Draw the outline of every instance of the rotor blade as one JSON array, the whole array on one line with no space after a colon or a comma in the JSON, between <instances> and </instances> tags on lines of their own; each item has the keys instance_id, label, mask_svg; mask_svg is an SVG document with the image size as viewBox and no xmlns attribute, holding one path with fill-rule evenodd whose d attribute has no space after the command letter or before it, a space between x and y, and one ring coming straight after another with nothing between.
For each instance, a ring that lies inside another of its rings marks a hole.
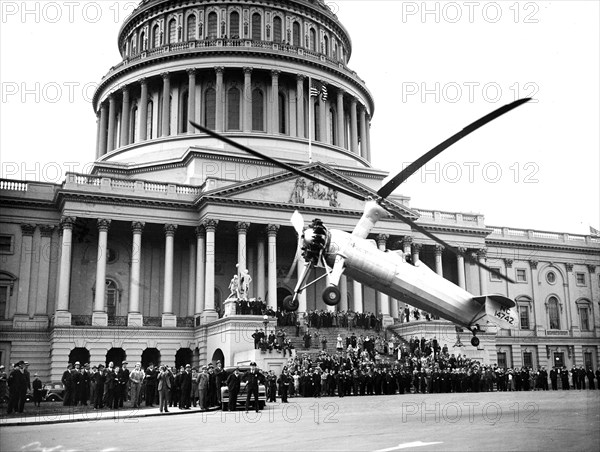
<instances>
[{"instance_id":1,"label":"rotor blade","mask_svg":"<svg viewBox=\"0 0 600 452\"><path fill-rule=\"evenodd\" d=\"M192 126L212 137L220 140L236 148L246 152L252 155L268 162L276 166L289 171L300 176L352 197L364 201L367 197L358 193L328 181L320 179L307 172L301 170L295 167L272 158L264 154L232 140L227 137L196 123L192 121L189 121Z\"/></svg>"},{"instance_id":2,"label":"rotor blade","mask_svg":"<svg viewBox=\"0 0 600 452\"><path fill-rule=\"evenodd\" d=\"M460 251L455 247L449 244L413 221L397 212L393 211L382 206L385 209L396 218L402 221L408 225L414 230L419 232L443 246L449 251L457 255L461 255ZM492 274L504 280L514 284L515 282L510 278L480 262L466 253L464 256L465 260L486 270Z\"/></svg>"},{"instance_id":3,"label":"rotor blade","mask_svg":"<svg viewBox=\"0 0 600 452\"><path fill-rule=\"evenodd\" d=\"M382 198L386 198L399 186L423 166L438 155L443 151L455 143L476 130L504 114L531 100L531 98L524 98L513 102L497 109L469 125L454 135L432 149L422 156L399 173L378 190L377 194Z\"/></svg>"},{"instance_id":4,"label":"rotor blade","mask_svg":"<svg viewBox=\"0 0 600 452\"><path fill-rule=\"evenodd\" d=\"M291 222L300 240L303 233L304 224L304 220L303 217L298 210L295 210L291 218Z\"/></svg>"},{"instance_id":5,"label":"rotor blade","mask_svg":"<svg viewBox=\"0 0 600 452\"><path fill-rule=\"evenodd\" d=\"M300 259L300 254L301 252L300 247L298 247L295 256L288 272L285 278L284 279L285 284L288 284L294 271L296 268L299 257Z\"/></svg>"}]
</instances>

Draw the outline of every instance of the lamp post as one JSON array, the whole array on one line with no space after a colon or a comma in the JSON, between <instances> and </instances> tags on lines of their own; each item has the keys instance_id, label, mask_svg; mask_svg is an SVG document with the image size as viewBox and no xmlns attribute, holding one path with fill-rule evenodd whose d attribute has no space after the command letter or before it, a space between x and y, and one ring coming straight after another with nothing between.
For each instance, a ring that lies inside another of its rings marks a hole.
<instances>
[{"instance_id":1,"label":"lamp post","mask_svg":"<svg viewBox=\"0 0 600 452\"><path fill-rule=\"evenodd\" d=\"M267 315L265 314L263 317L263 321L265 332L265 340L267 336L268 334L267 328L268 330L269 319Z\"/></svg>"}]
</instances>

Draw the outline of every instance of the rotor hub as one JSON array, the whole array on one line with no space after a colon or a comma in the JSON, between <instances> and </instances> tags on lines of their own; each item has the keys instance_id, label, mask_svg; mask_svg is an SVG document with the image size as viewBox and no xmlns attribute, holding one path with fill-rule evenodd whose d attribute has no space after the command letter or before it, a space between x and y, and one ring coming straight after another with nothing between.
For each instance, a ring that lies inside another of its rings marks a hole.
<instances>
[{"instance_id":1,"label":"rotor hub","mask_svg":"<svg viewBox=\"0 0 600 452\"><path fill-rule=\"evenodd\" d=\"M325 249L329 240L329 233L323 223L320 219L314 219L308 228L304 232L302 236L303 243L302 250L302 255L305 260L315 265L319 264L320 257Z\"/></svg>"}]
</instances>

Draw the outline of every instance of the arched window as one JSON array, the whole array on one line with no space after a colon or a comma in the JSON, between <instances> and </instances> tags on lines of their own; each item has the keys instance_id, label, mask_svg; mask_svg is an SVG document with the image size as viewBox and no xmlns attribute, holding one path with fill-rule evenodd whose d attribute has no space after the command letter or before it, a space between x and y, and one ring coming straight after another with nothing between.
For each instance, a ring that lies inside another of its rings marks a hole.
<instances>
[{"instance_id":1,"label":"arched window","mask_svg":"<svg viewBox=\"0 0 600 452\"><path fill-rule=\"evenodd\" d=\"M178 42L177 41L176 19L171 19L168 24L168 43L171 44Z\"/></svg>"},{"instance_id":2,"label":"arched window","mask_svg":"<svg viewBox=\"0 0 600 452\"><path fill-rule=\"evenodd\" d=\"M333 44L333 57L336 61L338 57L338 45L336 41L334 39Z\"/></svg>"},{"instance_id":3,"label":"arched window","mask_svg":"<svg viewBox=\"0 0 600 452\"><path fill-rule=\"evenodd\" d=\"M216 39L217 37L218 25L218 21L217 15L215 12L211 12L208 16L208 39Z\"/></svg>"},{"instance_id":4,"label":"arched window","mask_svg":"<svg viewBox=\"0 0 600 452\"><path fill-rule=\"evenodd\" d=\"M324 48L324 54L327 56L329 56L329 39L327 35L325 35L324 38L324 44L323 42Z\"/></svg>"},{"instance_id":5,"label":"arched window","mask_svg":"<svg viewBox=\"0 0 600 452\"><path fill-rule=\"evenodd\" d=\"M179 117L180 119L178 127L178 133L182 134L187 131L188 117L188 91L186 90L181 94L179 108Z\"/></svg>"},{"instance_id":6,"label":"arched window","mask_svg":"<svg viewBox=\"0 0 600 452\"><path fill-rule=\"evenodd\" d=\"M310 50L314 51L318 51L317 50L316 44L317 46L316 39L316 33L313 27L310 30L310 47L309 45Z\"/></svg>"},{"instance_id":7,"label":"arched window","mask_svg":"<svg viewBox=\"0 0 600 452\"><path fill-rule=\"evenodd\" d=\"M299 22L295 21L294 20L293 27L293 45L296 46L300 46L301 38L300 26Z\"/></svg>"},{"instance_id":8,"label":"arched window","mask_svg":"<svg viewBox=\"0 0 600 452\"><path fill-rule=\"evenodd\" d=\"M252 95L252 131L265 131L264 120L264 96L262 91L258 88L253 90Z\"/></svg>"},{"instance_id":9,"label":"arched window","mask_svg":"<svg viewBox=\"0 0 600 452\"><path fill-rule=\"evenodd\" d=\"M140 34L139 44L139 48L143 51L147 50L146 47L146 38L145 33L143 30Z\"/></svg>"},{"instance_id":10,"label":"arched window","mask_svg":"<svg viewBox=\"0 0 600 452\"><path fill-rule=\"evenodd\" d=\"M154 114L153 107L153 102L149 101L147 105L147 122L146 126L147 134L147 139L149 139L153 138L153 112Z\"/></svg>"},{"instance_id":11,"label":"arched window","mask_svg":"<svg viewBox=\"0 0 600 452\"><path fill-rule=\"evenodd\" d=\"M138 114L138 109L137 104L134 104L131 109L131 114L130 112L131 118L129 136L129 142L132 143L139 141L139 134L137 129L138 121L139 121Z\"/></svg>"},{"instance_id":12,"label":"arched window","mask_svg":"<svg viewBox=\"0 0 600 452\"><path fill-rule=\"evenodd\" d=\"M240 94L240 90L236 88L230 88L227 93L227 130L233 131L240 130L240 110L241 112L240 104L241 98Z\"/></svg>"},{"instance_id":13,"label":"arched window","mask_svg":"<svg viewBox=\"0 0 600 452\"><path fill-rule=\"evenodd\" d=\"M153 27L152 34L152 40L153 48L157 48L161 46L160 39L160 29L158 24L157 24Z\"/></svg>"},{"instance_id":14,"label":"arched window","mask_svg":"<svg viewBox=\"0 0 600 452\"><path fill-rule=\"evenodd\" d=\"M255 12L252 16L252 22L251 39L254 40L261 40L262 38L262 19L260 14Z\"/></svg>"},{"instance_id":15,"label":"arched window","mask_svg":"<svg viewBox=\"0 0 600 452\"><path fill-rule=\"evenodd\" d=\"M287 118L286 111L287 113L286 97L281 93L279 93L278 98L278 132L282 134L287 134Z\"/></svg>"},{"instance_id":16,"label":"arched window","mask_svg":"<svg viewBox=\"0 0 600 452\"><path fill-rule=\"evenodd\" d=\"M239 39L240 31L240 25L239 14L237 11L233 11L230 15L230 21L229 25L230 33L230 37L233 39Z\"/></svg>"},{"instance_id":17,"label":"arched window","mask_svg":"<svg viewBox=\"0 0 600 452\"><path fill-rule=\"evenodd\" d=\"M129 51L129 56L135 55L137 52L137 45L136 40L137 42L137 36L135 35L131 37Z\"/></svg>"},{"instance_id":18,"label":"arched window","mask_svg":"<svg viewBox=\"0 0 600 452\"><path fill-rule=\"evenodd\" d=\"M548 300L549 327L551 329L560 329L560 314L559 303L557 298L552 296Z\"/></svg>"},{"instance_id":19,"label":"arched window","mask_svg":"<svg viewBox=\"0 0 600 452\"><path fill-rule=\"evenodd\" d=\"M192 41L196 39L196 16L192 14L192 15L188 16L187 23L187 39L188 41Z\"/></svg>"},{"instance_id":20,"label":"arched window","mask_svg":"<svg viewBox=\"0 0 600 452\"><path fill-rule=\"evenodd\" d=\"M210 88L206 91L205 96L204 122L204 126L212 130L216 129L216 93L214 89Z\"/></svg>"},{"instance_id":21,"label":"arched window","mask_svg":"<svg viewBox=\"0 0 600 452\"><path fill-rule=\"evenodd\" d=\"M273 19L273 41L277 43L282 42L282 21L280 17L276 15Z\"/></svg>"}]
</instances>

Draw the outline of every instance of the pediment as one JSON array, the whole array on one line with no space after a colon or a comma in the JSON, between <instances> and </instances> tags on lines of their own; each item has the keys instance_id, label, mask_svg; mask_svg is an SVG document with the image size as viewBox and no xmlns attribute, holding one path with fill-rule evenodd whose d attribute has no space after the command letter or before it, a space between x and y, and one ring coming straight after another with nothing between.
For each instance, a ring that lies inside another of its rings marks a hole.
<instances>
[{"instance_id":1,"label":"pediment","mask_svg":"<svg viewBox=\"0 0 600 452\"><path fill-rule=\"evenodd\" d=\"M275 206L287 205L297 208L314 208L320 210L337 209L362 212L364 205L364 201L338 191L287 171L283 171L276 174L233 185L208 192L203 196L214 198L225 198L242 202L258 202ZM330 182L367 197L376 198L376 193L364 185L321 163L316 163L299 168L305 171L321 180ZM405 207L388 201L387 205L391 204L401 212L410 217L417 218L416 214Z\"/></svg>"}]
</instances>

